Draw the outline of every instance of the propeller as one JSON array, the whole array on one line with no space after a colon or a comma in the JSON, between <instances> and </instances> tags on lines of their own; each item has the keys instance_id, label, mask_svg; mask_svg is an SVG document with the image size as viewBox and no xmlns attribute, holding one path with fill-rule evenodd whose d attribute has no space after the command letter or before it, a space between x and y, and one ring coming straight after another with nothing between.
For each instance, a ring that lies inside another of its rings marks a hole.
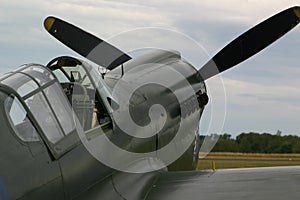
<instances>
[{"instance_id":1,"label":"propeller","mask_svg":"<svg viewBox=\"0 0 300 200\"><path fill-rule=\"evenodd\" d=\"M300 19L300 7L292 7L281 12L260 23L234 40L226 46L211 59L198 71L203 79L205 80L226 70L240 63L259 52L285 34L297 25ZM76 52L99 65L100 65L110 70L131 59L131 57L117 48L99 38L69 23L58 18L50 16L45 19L44 24L45 28L51 35Z\"/></svg>"},{"instance_id":2,"label":"propeller","mask_svg":"<svg viewBox=\"0 0 300 200\"><path fill-rule=\"evenodd\" d=\"M295 27L300 21L300 7L291 7L269 18L247 31L227 45L205 64L198 72L187 78L193 80L195 76L201 76L202 80L206 80L244 61L259 52ZM89 33L69 23L54 17L47 17L44 22L44 26L49 33L64 44L86 58L110 70L131 59L131 57L117 48ZM212 149L218 140L218 136L214 135L205 138L205 139L200 150L200 156L205 157Z\"/></svg>"},{"instance_id":3,"label":"propeller","mask_svg":"<svg viewBox=\"0 0 300 200\"><path fill-rule=\"evenodd\" d=\"M210 60L198 71L203 79L205 80L226 70L240 63L259 52L266 47L278 39L292 29L299 23L300 19L300 7L292 7L281 12L267 19L241 35L226 46L220 51Z\"/></svg>"},{"instance_id":4,"label":"propeller","mask_svg":"<svg viewBox=\"0 0 300 200\"><path fill-rule=\"evenodd\" d=\"M99 65L106 68L110 70L131 59L131 57L117 48L108 43L85 31L69 23L55 17L50 16L45 19L44 24L45 29L53 36L61 42L76 52Z\"/></svg>"},{"instance_id":5,"label":"propeller","mask_svg":"<svg viewBox=\"0 0 300 200\"><path fill-rule=\"evenodd\" d=\"M267 19L241 35L226 46L221 50L211 59L199 70L199 74L193 74L196 75L200 75L203 80L206 80L244 61L259 52L266 47L275 41L295 27L300 21L300 7L292 7L281 12ZM199 152L199 158L204 158L213 148L217 142L219 137L218 135L211 135L205 137Z\"/></svg>"}]
</instances>

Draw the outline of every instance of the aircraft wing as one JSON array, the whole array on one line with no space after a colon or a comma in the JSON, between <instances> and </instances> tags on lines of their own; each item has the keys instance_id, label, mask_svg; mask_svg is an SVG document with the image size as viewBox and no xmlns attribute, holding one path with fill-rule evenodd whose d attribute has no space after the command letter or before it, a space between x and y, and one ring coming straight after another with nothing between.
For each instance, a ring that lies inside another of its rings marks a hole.
<instances>
[{"instance_id":1,"label":"aircraft wing","mask_svg":"<svg viewBox=\"0 0 300 200\"><path fill-rule=\"evenodd\" d=\"M75 198L75 200L90 200L99 199L130 200L192 200L196 199L207 200L268 200L299 199L300 195L300 166L296 167L278 167L262 168L240 169L232 169L212 171L195 171L177 172L157 171L146 173L138 173L134 174L130 173L120 172L115 173L95 185Z\"/></svg>"},{"instance_id":2,"label":"aircraft wing","mask_svg":"<svg viewBox=\"0 0 300 200\"><path fill-rule=\"evenodd\" d=\"M165 200L200 199L207 200L249 200L247 199L256 200L299 199L300 195L300 167L273 167L271 168L234 169L226 170L218 170L214 172L193 171L189 172L168 172L163 174L153 186L146 199L149 200L156 200L160 199Z\"/></svg>"}]
</instances>

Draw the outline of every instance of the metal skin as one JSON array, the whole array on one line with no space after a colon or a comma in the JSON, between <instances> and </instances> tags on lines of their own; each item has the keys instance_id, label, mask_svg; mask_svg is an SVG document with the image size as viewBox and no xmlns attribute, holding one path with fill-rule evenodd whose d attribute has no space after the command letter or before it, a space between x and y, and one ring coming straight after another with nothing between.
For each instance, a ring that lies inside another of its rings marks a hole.
<instances>
[{"instance_id":1,"label":"metal skin","mask_svg":"<svg viewBox=\"0 0 300 200\"><path fill-rule=\"evenodd\" d=\"M136 58L132 58L117 48L71 24L50 16L45 21L45 27L48 32L64 44L88 59L110 70L105 76L96 75L88 64L71 57L61 57L53 60L46 67L35 64L24 65L19 69L0 77L0 199L123 199L181 199L185 197L195 198L200 193L206 199L222 199L226 198L239 199L278 199L299 197L299 172L298 168L269 169L264 178L260 178L264 170L257 174L251 169L247 176L241 176L245 171L241 170L210 173L196 171L175 173L167 171L190 170L195 168L199 152L198 135L198 124L204 108L208 101L204 81L209 78L226 70L247 59L267 46L296 26L300 21L300 7L293 7L283 11L259 24L231 42L198 71L188 63L182 60L179 53L159 50ZM194 142L190 143L182 154L171 163L165 162L164 168L155 168L162 163L146 160L132 160L129 163L126 156L115 157L114 152L105 147L105 139L127 152L138 153L155 152L159 158L162 149L172 144L165 155L177 155L181 146L185 146L191 135ZM152 137L139 138L143 131L127 132L118 123L129 122L125 117L132 118L133 122L142 127L152 123L151 110L155 105L163 105L164 111L159 111L154 124L147 133L152 133ZM123 167L110 167L107 163L101 162L85 144L83 139L102 142L103 146L96 146L98 151ZM171 143L180 127L182 119L188 122L185 128L187 134L180 137L176 144ZM129 173L126 168L141 169L150 164L156 170L142 173ZM130 94L126 109L118 110L121 105L119 99L125 94ZM119 87L121 89L117 96L110 95L108 91L114 90ZM224 185L230 188L237 186L235 191L228 190L224 197ZM165 81L171 83L167 87L160 83ZM178 75L175 82L170 74ZM245 194L241 192L244 186L247 190ZM146 81L155 78L152 84ZM185 97L177 99L177 94ZM271 191L274 185L276 192ZM132 87L136 90L128 92ZM278 179L286 181L278 183ZM265 184L265 180L272 181ZM125 116L128 111L130 116ZM223 181L220 185L217 181ZM137 82L139 87L135 88Z\"/></svg>"},{"instance_id":2,"label":"metal skin","mask_svg":"<svg viewBox=\"0 0 300 200\"><path fill-rule=\"evenodd\" d=\"M56 151L57 147L52 145L47 139L39 126L38 122L24 102L22 102L31 120L38 131L41 140L36 142L23 142L17 135L5 110L5 100L12 95L23 101L19 94L7 85L0 83L0 94L1 110L0 114L1 130L1 142L0 149L1 153L0 170L7 194L9 199L72 199L78 197L78 199L94 199L93 195L85 192L96 185L101 185L97 190L97 196L100 194L108 199L119 199L122 192L129 193L129 188L125 189L128 181L138 180L139 190L133 189L132 199L142 198L147 192L151 183L160 175L159 171L140 174L133 174L117 171L101 163L90 154L81 142L75 132L61 140L69 140L66 146L60 146L60 150ZM153 104L162 103L156 101L161 98L169 115L163 129L159 134L147 139L132 137L125 133L115 124L112 112L108 112L111 120L109 124L102 128L109 139L120 147L133 152L144 152L155 151L167 144L174 138L181 115L185 118L195 118L198 123L205 105L191 106L188 101L179 103L164 87L156 86L159 88L145 87L139 89L130 101L130 113L137 124L144 125L150 122L146 112ZM130 70L140 68L139 72L143 73L143 64L160 64L167 65L178 72L185 78L193 74L197 71L189 64L181 60L179 53L159 50L131 60L123 66L124 73L130 73ZM169 166L167 170L190 170L195 169L199 148L193 143L181 157ZM203 81L196 79L188 81L195 91L189 98L200 98L199 94L207 92ZM122 76L120 66L109 73L105 77L105 82L112 88ZM78 63L83 63L75 58L61 57L58 61L65 62L74 60ZM108 105L112 102L106 97L101 95L102 105ZM160 68L161 78L165 77L171 71ZM175 90L182 89L177 83ZM180 103L183 108L184 112L180 112ZM88 130L88 134L98 134ZM147 97L140 102L142 96ZM132 79L140 78L133 75ZM199 132L195 132L195 139ZM112 108L105 107L108 111ZM177 151L175 145L173 150Z\"/></svg>"}]
</instances>

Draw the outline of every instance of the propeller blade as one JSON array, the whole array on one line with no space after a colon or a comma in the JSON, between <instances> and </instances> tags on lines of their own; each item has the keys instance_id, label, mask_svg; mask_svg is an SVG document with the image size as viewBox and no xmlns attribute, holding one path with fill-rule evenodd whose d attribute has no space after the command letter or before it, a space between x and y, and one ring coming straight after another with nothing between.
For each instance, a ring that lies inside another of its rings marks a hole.
<instances>
[{"instance_id":1,"label":"propeller blade","mask_svg":"<svg viewBox=\"0 0 300 200\"><path fill-rule=\"evenodd\" d=\"M60 19L53 17L47 17L44 22L44 26L47 31L53 36L61 42L76 52L99 65L103 66L110 70L131 59L131 57L117 48L104 41L89 33L71 24Z\"/></svg>"},{"instance_id":2,"label":"propeller blade","mask_svg":"<svg viewBox=\"0 0 300 200\"><path fill-rule=\"evenodd\" d=\"M278 39L289 31L293 28L299 23L300 19L300 7L292 7L281 12L267 19L241 35L226 46L219 52L200 69L199 72L203 79L205 80L230 68L242 62L260 51Z\"/></svg>"},{"instance_id":3,"label":"propeller blade","mask_svg":"<svg viewBox=\"0 0 300 200\"><path fill-rule=\"evenodd\" d=\"M214 134L210 135L205 136L204 140L199 151L199 157L197 158L201 159L205 158L213 149L219 139L220 135Z\"/></svg>"}]
</instances>

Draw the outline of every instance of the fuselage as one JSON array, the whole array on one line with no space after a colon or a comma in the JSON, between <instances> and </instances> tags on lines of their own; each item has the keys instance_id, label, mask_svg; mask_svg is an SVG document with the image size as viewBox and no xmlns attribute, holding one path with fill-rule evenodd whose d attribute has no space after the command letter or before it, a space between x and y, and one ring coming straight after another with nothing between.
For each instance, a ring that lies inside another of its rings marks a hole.
<instances>
[{"instance_id":1,"label":"fuselage","mask_svg":"<svg viewBox=\"0 0 300 200\"><path fill-rule=\"evenodd\" d=\"M155 170L160 170L165 164L165 169L172 170L187 170L194 169L197 161L199 149L197 140L200 117L207 102L205 85L192 65L182 60L179 54L175 52L157 50L131 60L109 72L103 77L96 68L80 60L69 57L61 57L53 60L46 67L34 64L25 65L12 72L0 77L0 121L1 125L0 166L1 180L5 193L9 199L73 199L97 183L111 181L108 177L120 171L132 173L134 169L141 169L142 158L155 160L150 166ZM135 171L140 174L151 170L145 168L145 171ZM117 150L111 150L109 145L115 146ZM163 164L155 168L156 161ZM142 155L137 157L131 157L131 155Z\"/></svg>"}]
</instances>

